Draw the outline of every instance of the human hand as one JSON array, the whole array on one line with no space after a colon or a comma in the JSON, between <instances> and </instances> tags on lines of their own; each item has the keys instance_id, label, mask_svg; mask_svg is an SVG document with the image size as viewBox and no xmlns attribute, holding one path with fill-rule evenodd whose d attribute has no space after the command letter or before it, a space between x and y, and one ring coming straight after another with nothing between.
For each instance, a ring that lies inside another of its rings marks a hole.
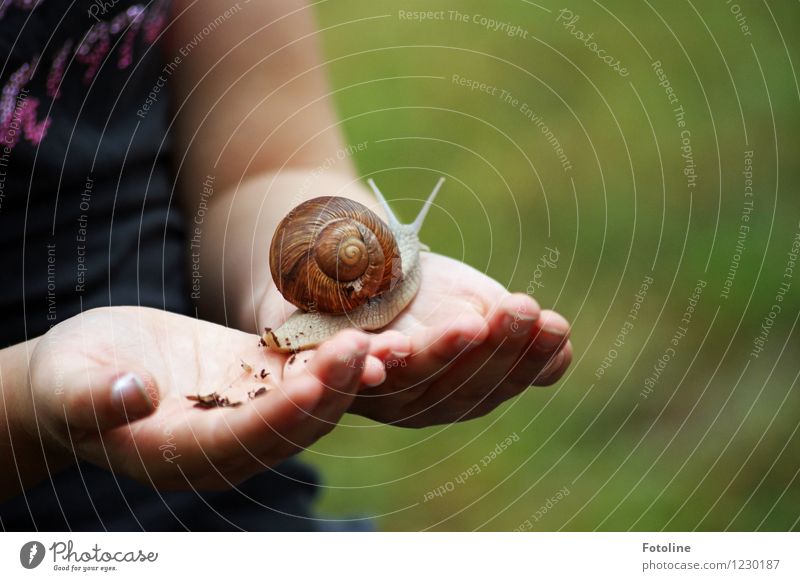
<instances>
[{"instance_id":1,"label":"human hand","mask_svg":"<svg viewBox=\"0 0 800 581\"><path fill-rule=\"evenodd\" d=\"M375 420L407 427L421 427L470 419L484 415L505 401L518 395L531 385L544 386L554 383L561 377L571 362L572 348L568 339L569 325L563 317L552 311L542 311L534 299L524 294L511 294L497 282L463 263L437 254L422 253L423 272L421 288L412 303L386 330L372 337L370 355L383 361L386 377L381 385L361 390L350 410Z\"/></svg>"},{"instance_id":2,"label":"human hand","mask_svg":"<svg viewBox=\"0 0 800 581\"><path fill-rule=\"evenodd\" d=\"M369 337L355 329L342 332L315 351L301 354L305 365L292 365L286 355L269 352L258 345L258 337L214 324L153 309L126 307L89 310L54 327L38 341L30 358L30 386L16 406L28 434L45 446L59 448L70 460L85 459L159 488L185 488L216 489L230 487L298 452L330 431L351 404L355 393L364 379ZM215 392L241 405L229 408L199 409L185 396ZM270 391L251 399L247 392L266 386ZM243 361L254 368L243 371ZM261 379L261 368L270 374Z\"/></svg>"}]
</instances>

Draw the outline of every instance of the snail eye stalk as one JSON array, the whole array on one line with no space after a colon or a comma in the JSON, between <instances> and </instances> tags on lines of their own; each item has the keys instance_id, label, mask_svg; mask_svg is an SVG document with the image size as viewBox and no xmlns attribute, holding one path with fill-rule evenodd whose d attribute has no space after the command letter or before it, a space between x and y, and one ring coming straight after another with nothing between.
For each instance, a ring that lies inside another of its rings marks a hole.
<instances>
[{"instance_id":1,"label":"snail eye stalk","mask_svg":"<svg viewBox=\"0 0 800 581\"><path fill-rule=\"evenodd\" d=\"M445 181L445 177L440 177L436 185L421 209L418 215L412 224L415 233L419 233L430 208L438 194Z\"/></svg>"},{"instance_id":2,"label":"snail eye stalk","mask_svg":"<svg viewBox=\"0 0 800 581\"><path fill-rule=\"evenodd\" d=\"M401 223L390 207L387 201L377 186L372 178L371 178L366 181L373 191L380 205L388 217L390 227L399 226Z\"/></svg>"},{"instance_id":3,"label":"snail eye stalk","mask_svg":"<svg viewBox=\"0 0 800 581\"><path fill-rule=\"evenodd\" d=\"M415 233L419 233L422 227L430 208L438 194L445 181L445 177L441 177L430 194L416 218L411 224ZM391 226L400 225L401 223L394 213L383 195L378 188L373 179L369 178L367 182L373 191L381 206L387 215Z\"/></svg>"}]
</instances>

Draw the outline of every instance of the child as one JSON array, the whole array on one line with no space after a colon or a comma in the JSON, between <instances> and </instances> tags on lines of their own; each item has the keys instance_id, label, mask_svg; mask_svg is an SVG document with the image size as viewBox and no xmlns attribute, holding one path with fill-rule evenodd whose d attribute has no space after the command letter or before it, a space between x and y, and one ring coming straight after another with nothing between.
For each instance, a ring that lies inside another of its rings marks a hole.
<instances>
[{"instance_id":1,"label":"child","mask_svg":"<svg viewBox=\"0 0 800 581\"><path fill-rule=\"evenodd\" d=\"M380 334L346 331L296 360L261 349L253 332L280 324L293 309L277 292L268 271L266 251L277 223L294 205L320 194L350 197L376 209L375 202L346 160L326 172L315 170L345 148L328 97L310 9L300 0L229 3L224 0L60 3L55 0L6 0L0 8L0 31L5 57L0 79L4 84L0 114L0 246L5 283L0 288L2 313L0 464L3 470L0 515L5 530L319 530L327 527L311 511L316 481L313 471L290 457L329 432L346 411L400 426L418 427L479 417L533 384L547 385L561 377L571 360L567 321L524 294L510 294L497 283L459 261L423 252L422 288L408 309ZM247 361L258 361L270 391L231 409L194 409L185 395L253 385Z\"/></svg>"}]
</instances>

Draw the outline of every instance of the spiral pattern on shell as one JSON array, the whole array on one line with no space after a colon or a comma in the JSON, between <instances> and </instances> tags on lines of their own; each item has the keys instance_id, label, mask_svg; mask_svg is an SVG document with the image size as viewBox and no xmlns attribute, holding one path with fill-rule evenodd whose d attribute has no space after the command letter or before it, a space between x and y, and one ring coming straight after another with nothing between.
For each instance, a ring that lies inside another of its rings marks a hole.
<instances>
[{"instance_id":1,"label":"spiral pattern on shell","mask_svg":"<svg viewBox=\"0 0 800 581\"><path fill-rule=\"evenodd\" d=\"M392 288L402 277L401 261L397 242L389 227L373 212L363 205L350 199L337 197L320 197L305 202L293 209L280 223L272 240L270 251L270 267L273 279L278 289L287 300L304 311L338 314L350 311Z\"/></svg>"}]
</instances>

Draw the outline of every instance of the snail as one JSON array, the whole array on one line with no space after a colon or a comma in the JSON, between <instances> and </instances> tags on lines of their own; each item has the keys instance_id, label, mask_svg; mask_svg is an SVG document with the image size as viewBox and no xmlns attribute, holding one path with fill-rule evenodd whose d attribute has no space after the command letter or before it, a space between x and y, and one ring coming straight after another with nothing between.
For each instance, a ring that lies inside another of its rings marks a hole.
<instances>
[{"instance_id":1,"label":"snail","mask_svg":"<svg viewBox=\"0 0 800 581\"><path fill-rule=\"evenodd\" d=\"M365 206L350 199L337 197L321 197L304 202L292 210L277 227L270 246L270 270L277 288L286 299L299 308L277 329L266 329L262 338L268 348L282 352L295 352L312 348L344 329L353 327L368 331L384 328L401 313L417 294L421 280L420 251L429 251L428 247L420 242L418 234L432 204L445 180L440 178L415 220L409 224L401 224L372 179L367 180L388 218L388 225Z\"/></svg>"}]
</instances>

